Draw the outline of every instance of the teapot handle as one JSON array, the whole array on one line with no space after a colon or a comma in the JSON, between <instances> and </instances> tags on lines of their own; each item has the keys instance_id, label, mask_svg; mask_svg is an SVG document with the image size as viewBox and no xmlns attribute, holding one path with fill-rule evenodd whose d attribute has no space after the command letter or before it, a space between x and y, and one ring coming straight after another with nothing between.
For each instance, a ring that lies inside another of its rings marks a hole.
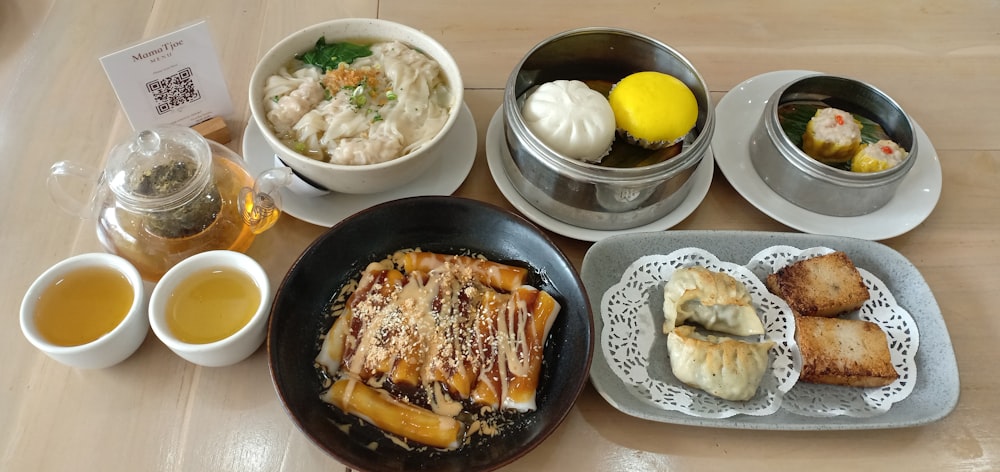
<instances>
[{"instance_id":1,"label":"teapot handle","mask_svg":"<svg viewBox=\"0 0 1000 472\"><path fill-rule=\"evenodd\" d=\"M67 161L59 161L52 165L46 181L50 197L59 207L68 213L83 219L88 218L92 213L97 195L96 190L103 184L104 174L94 168L83 166Z\"/></svg>"},{"instance_id":2,"label":"teapot handle","mask_svg":"<svg viewBox=\"0 0 1000 472\"><path fill-rule=\"evenodd\" d=\"M245 187L241 190L238 200L239 207L244 221L255 235L268 229L276 223L281 211L281 199L280 188L287 186L292 182L292 169L287 168L274 168L261 173L257 178L253 188Z\"/></svg>"}]
</instances>

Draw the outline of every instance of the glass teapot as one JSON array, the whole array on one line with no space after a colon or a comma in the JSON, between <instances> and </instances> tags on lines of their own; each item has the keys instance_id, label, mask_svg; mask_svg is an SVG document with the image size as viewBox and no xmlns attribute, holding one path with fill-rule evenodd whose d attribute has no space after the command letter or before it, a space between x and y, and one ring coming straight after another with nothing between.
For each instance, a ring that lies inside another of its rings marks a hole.
<instances>
[{"instance_id":1,"label":"glass teapot","mask_svg":"<svg viewBox=\"0 0 1000 472\"><path fill-rule=\"evenodd\" d=\"M103 171L97 171L66 161L53 164L47 184L50 194L59 206L76 216L96 218L98 238L108 251L124 257L136 266L145 279L155 282L172 266L191 255L209 250L224 249L242 252L249 248L255 236L271 227L280 215L280 188L291 183L292 174L289 168L276 168L264 172L254 181L239 156L220 144L209 141L192 129L178 126L163 126L134 133L127 141L113 148Z\"/></svg>"}]
</instances>

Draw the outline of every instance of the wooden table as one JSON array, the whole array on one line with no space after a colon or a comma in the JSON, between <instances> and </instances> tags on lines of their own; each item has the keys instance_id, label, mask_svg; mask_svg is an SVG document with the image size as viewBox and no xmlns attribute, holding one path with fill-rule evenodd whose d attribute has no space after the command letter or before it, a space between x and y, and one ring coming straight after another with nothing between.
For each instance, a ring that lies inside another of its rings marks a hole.
<instances>
[{"instance_id":1,"label":"wooden table","mask_svg":"<svg viewBox=\"0 0 1000 472\"><path fill-rule=\"evenodd\" d=\"M73 254L100 250L91 221L81 221L60 211L47 196L44 183L50 164L64 158L100 167L110 147L131 133L97 57L201 18L208 18L237 111L226 118L235 135L231 147L238 151L249 113L246 90L255 60L282 36L320 20L352 16L380 17L423 29L451 50L464 74L467 101L479 130L479 146L473 171L456 194L512 208L490 178L483 145L487 123L499 105L507 74L528 49L547 36L581 26L620 26L659 38L687 56L705 77L716 101L744 79L772 70L809 69L862 78L893 96L921 125L933 141L943 168L943 191L937 207L925 222L906 234L882 241L911 260L926 278L943 312L957 356L962 388L958 407L940 422L908 429L829 432L764 432L676 426L635 419L616 411L589 386L562 426L549 439L507 470L795 470L995 470L1000 467L1000 368L994 343L1000 334L995 292L1000 283L1000 133L996 116L1000 101L1000 5L991 0L929 0L903 3L845 0L838 2L725 1L673 2L638 0L629 2L438 0L249 1L157 0L8 0L0 3L0 208L0 242L6 258L0 269L0 383L0 469L13 471L124 470L195 471L250 470L338 470L343 467L311 444L286 416L271 387L264 350L230 368L200 368L179 359L151 334L133 357L114 368L83 372L53 362L30 346L17 328L18 303L31 281L47 267ZM746 202L717 170L707 198L675 228L791 231ZM275 228L262 235L249 251L278 281L305 246L325 229L284 216ZM590 243L554 236L578 267Z\"/></svg>"}]
</instances>

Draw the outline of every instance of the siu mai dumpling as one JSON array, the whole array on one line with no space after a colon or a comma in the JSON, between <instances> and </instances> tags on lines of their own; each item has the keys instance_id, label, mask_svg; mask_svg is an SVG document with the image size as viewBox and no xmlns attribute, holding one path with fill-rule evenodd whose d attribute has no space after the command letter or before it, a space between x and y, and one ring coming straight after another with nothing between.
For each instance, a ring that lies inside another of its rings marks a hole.
<instances>
[{"instance_id":1,"label":"siu mai dumpling","mask_svg":"<svg viewBox=\"0 0 1000 472\"><path fill-rule=\"evenodd\" d=\"M542 84L528 96L522 108L522 115L526 125L537 138L555 151L569 158L594 163L600 162L609 152L616 133L615 116L608 101L603 94L590 88L583 81L569 80L558 80Z\"/></svg>"},{"instance_id":2,"label":"siu mai dumpling","mask_svg":"<svg viewBox=\"0 0 1000 472\"><path fill-rule=\"evenodd\" d=\"M899 165L905 160L908 154L905 150L896 143L890 140L880 140L874 143L863 145L851 162L851 171L863 173L878 172L890 169Z\"/></svg>"},{"instance_id":3,"label":"siu mai dumpling","mask_svg":"<svg viewBox=\"0 0 1000 472\"><path fill-rule=\"evenodd\" d=\"M667 346L671 369L677 379L692 387L700 389L714 396L730 401L745 401L753 398L767 369L769 360L768 351L776 344L772 341L756 342L748 342L725 337L697 334L693 326L680 326L671 331L667 336Z\"/></svg>"},{"instance_id":4,"label":"siu mai dumpling","mask_svg":"<svg viewBox=\"0 0 1000 472\"><path fill-rule=\"evenodd\" d=\"M822 108L817 111L807 124L805 132L802 137L802 148L805 153L817 161L831 165L837 165L849 162L856 153L861 143L861 124L850 113L834 108Z\"/></svg>"},{"instance_id":5,"label":"siu mai dumpling","mask_svg":"<svg viewBox=\"0 0 1000 472\"><path fill-rule=\"evenodd\" d=\"M678 326L690 321L711 330L739 336L759 335L764 333L764 327L753 306L751 296L743 283L727 274L710 270L699 265L675 270L665 287L663 309L665 321L663 327L664 333L668 333Z\"/></svg>"}]
</instances>

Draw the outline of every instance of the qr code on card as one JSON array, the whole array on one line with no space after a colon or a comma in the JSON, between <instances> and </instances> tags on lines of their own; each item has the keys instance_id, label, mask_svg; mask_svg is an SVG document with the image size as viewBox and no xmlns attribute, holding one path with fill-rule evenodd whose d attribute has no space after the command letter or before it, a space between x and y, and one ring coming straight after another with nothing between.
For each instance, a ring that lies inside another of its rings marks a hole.
<instances>
[{"instance_id":1,"label":"qr code on card","mask_svg":"<svg viewBox=\"0 0 1000 472\"><path fill-rule=\"evenodd\" d=\"M155 107L158 114L162 115L179 106L201 99L201 94L195 85L191 68L187 67L169 76L155 80L146 83L146 89L154 101Z\"/></svg>"}]
</instances>

